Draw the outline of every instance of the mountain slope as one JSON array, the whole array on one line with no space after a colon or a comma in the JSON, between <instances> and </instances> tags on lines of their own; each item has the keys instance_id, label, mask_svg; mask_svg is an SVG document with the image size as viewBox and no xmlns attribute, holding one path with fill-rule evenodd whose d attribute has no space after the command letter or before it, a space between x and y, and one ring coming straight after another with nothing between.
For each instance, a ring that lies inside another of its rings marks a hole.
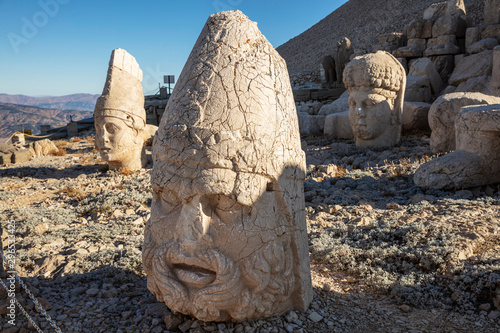
<instances>
[{"instance_id":1,"label":"mountain slope","mask_svg":"<svg viewBox=\"0 0 500 333\"><path fill-rule=\"evenodd\" d=\"M28 130L32 130L32 134L38 134L40 131L40 125L50 125L53 127L65 126L70 120L76 121L93 116L93 112L89 111L73 111L54 109L49 109L32 106L4 103L0 103L0 138L5 138L11 135L14 131L23 129Z\"/></svg>"},{"instance_id":2,"label":"mountain slope","mask_svg":"<svg viewBox=\"0 0 500 333\"><path fill-rule=\"evenodd\" d=\"M306 31L277 48L277 50L287 63L290 76L311 71L319 71L321 60L324 56L334 54L337 41L343 37L348 37L352 42L355 49L365 49L374 44L378 44L378 38L382 33L397 32L403 32L407 24L414 19L421 18L425 9L431 4L440 1L434 0L350 0L342 6ZM466 9L473 22L477 24L482 20L483 14L484 0L465 0Z\"/></svg>"},{"instance_id":3,"label":"mountain slope","mask_svg":"<svg viewBox=\"0 0 500 333\"><path fill-rule=\"evenodd\" d=\"M76 94L61 96L34 97L23 95L18 95L0 94L0 103L8 103L24 105L36 106L38 107L65 110L93 111L97 98L101 95L81 94Z\"/></svg>"}]
</instances>

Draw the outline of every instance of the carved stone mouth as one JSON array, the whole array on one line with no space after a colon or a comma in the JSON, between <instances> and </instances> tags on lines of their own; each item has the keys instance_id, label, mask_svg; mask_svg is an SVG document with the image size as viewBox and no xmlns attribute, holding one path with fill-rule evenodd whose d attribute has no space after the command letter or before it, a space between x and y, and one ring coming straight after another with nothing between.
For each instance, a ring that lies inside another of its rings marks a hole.
<instances>
[{"instance_id":1,"label":"carved stone mouth","mask_svg":"<svg viewBox=\"0 0 500 333\"><path fill-rule=\"evenodd\" d=\"M197 288L202 288L207 286L214 282L216 278L216 272L197 266L182 264L172 264L172 270L178 280L190 286Z\"/></svg>"}]
</instances>

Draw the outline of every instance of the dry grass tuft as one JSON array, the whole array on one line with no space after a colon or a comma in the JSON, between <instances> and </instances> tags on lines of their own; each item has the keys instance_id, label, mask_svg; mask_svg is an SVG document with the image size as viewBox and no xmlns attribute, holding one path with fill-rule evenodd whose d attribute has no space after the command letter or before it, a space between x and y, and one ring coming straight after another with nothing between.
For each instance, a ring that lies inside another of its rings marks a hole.
<instances>
[{"instance_id":1,"label":"dry grass tuft","mask_svg":"<svg viewBox=\"0 0 500 333\"><path fill-rule=\"evenodd\" d=\"M118 173L119 171L122 175L126 175L126 176L130 175L134 173L134 171L128 170L123 168L119 168L121 169L118 169Z\"/></svg>"},{"instance_id":2,"label":"dry grass tuft","mask_svg":"<svg viewBox=\"0 0 500 333\"><path fill-rule=\"evenodd\" d=\"M70 140L70 142L74 142L72 143L83 141L83 139L79 137L72 137Z\"/></svg>"},{"instance_id":3,"label":"dry grass tuft","mask_svg":"<svg viewBox=\"0 0 500 333\"><path fill-rule=\"evenodd\" d=\"M60 149L63 148L64 148L68 145L68 141L62 140L58 140L54 142L55 146Z\"/></svg>"},{"instance_id":4,"label":"dry grass tuft","mask_svg":"<svg viewBox=\"0 0 500 333\"><path fill-rule=\"evenodd\" d=\"M65 156L67 153L68 152L64 149L55 149L50 152L51 157L52 156Z\"/></svg>"}]
</instances>

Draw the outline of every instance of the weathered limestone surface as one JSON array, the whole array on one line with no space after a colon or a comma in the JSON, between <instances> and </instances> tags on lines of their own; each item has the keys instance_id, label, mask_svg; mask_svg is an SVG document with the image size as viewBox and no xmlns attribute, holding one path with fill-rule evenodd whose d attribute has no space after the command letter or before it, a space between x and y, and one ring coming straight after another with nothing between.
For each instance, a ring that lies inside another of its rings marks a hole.
<instances>
[{"instance_id":1,"label":"weathered limestone surface","mask_svg":"<svg viewBox=\"0 0 500 333\"><path fill-rule=\"evenodd\" d=\"M423 53L426 49L425 47L421 46L407 46L399 48L393 52L393 55L398 58L411 58L422 57Z\"/></svg>"},{"instance_id":2,"label":"weathered limestone surface","mask_svg":"<svg viewBox=\"0 0 500 333\"><path fill-rule=\"evenodd\" d=\"M32 149L25 149L22 145L18 144L0 144L0 165L8 165L12 163L20 163L29 161L33 157L34 153Z\"/></svg>"},{"instance_id":3,"label":"weathered limestone surface","mask_svg":"<svg viewBox=\"0 0 500 333\"><path fill-rule=\"evenodd\" d=\"M377 52L354 58L346 67L344 74L344 83L349 92L349 114L351 126L357 147L387 147L396 145L400 141L401 127L401 115L403 107L406 82L405 70L399 61L390 54L383 51Z\"/></svg>"},{"instance_id":4,"label":"weathered limestone surface","mask_svg":"<svg viewBox=\"0 0 500 333\"><path fill-rule=\"evenodd\" d=\"M47 139L43 139L43 140L36 141L30 144L29 148L32 152L34 156L44 156L49 155L52 151L57 150L57 148L53 142L51 140Z\"/></svg>"},{"instance_id":5,"label":"weathered limestone surface","mask_svg":"<svg viewBox=\"0 0 500 333\"><path fill-rule=\"evenodd\" d=\"M402 132L406 133L414 131L422 131L426 132L431 130L428 123L428 114L431 104L427 103L405 101L403 110L402 119Z\"/></svg>"},{"instance_id":6,"label":"weathered limestone surface","mask_svg":"<svg viewBox=\"0 0 500 333\"><path fill-rule=\"evenodd\" d=\"M443 55L439 56L434 56L428 57L431 59L440 75L440 77L444 80L448 80L449 74L450 76L453 71L455 66L455 59L453 55Z\"/></svg>"},{"instance_id":7,"label":"weathered limestone surface","mask_svg":"<svg viewBox=\"0 0 500 333\"><path fill-rule=\"evenodd\" d=\"M408 39L419 38L423 39L426 38L431 38L432 36L432 21L430 20L418 19L420 20L415 20L409 23L407 27L407 37Z\"/></svg>"},{"instance_id":8,"label":"weathered limestone surface","mask_svg":"<svg viewBox=\"0 0 500 333\"><path fill-rule=\"evenodd\" d=\"M424 56L427 57L445 55L453 55L458 54L462 51L460 49L457 45L451 44L438 44L440 45L435 45L427 48L423 53Z\"/></svg>"},{"instance_id":9,"label":"weathered limestone surface","mask_svg":"<svg viewBox=\"0 0 500 333\"><path fill-rule=\"evenodd\" d=\"M484 9L484 24L486 25L495 24L499 24L500 22L500 1L498 0L485 0Z\"/></svg>"},{"instance_id":10,"label":"weathered limestone surface","mask_svg":"<svg viewBox=\"0 0 500 333\"><path fill-rule=\"evenodd\" d=\"M458 37L464 37L466 32L467 26L466 21L462 18L458 16L445 15L438 18L434 23L432 29L432 36L435 37L446 35L455 35Z\"/></svg>"},{"instance_id":11,"label":"weathered limestone surface","mask_svg":"<svg viewBox=\"0 0 500 333\"><path fill-rule=\"evenodd\" d=\"M341 139L353 139L354 135L350 123L348 110L343 112L336 113L326 116L324 126L324 135L332 138Z\"/></svg>"},{"instance_id":12,"label":"weathered limestone surface","mask_svg":"<svg viewBox=\"0 0 500 333\"><path fill-rule=\"evenodd\" d=\"M500 46L498 46L494 48L493 53L492 72L491 81L491 89L490 91L492 95L500 97Z\"/></svg>"},{"instance_id":13,"label":"weathered limestone surface","mask_svg":"<svg viewBox=\"0 0 500 333\"><path fill-rule=\"evenodd\" d=\"M337 80L336 70L335 61L334 57L330 56L325 56L322 60L322 64L324 72L325 77L325 81L327 84L331 84L336 82Z\"/></svg>"},{"instance_id":14,"label":"weathered limestone surface","mask_svg":"<svg viewBox=\"0 0 500 333\"><path fill-rule=\"evenodd\" d=\"M467 93L457 92L440 96L432 105L429 111L429 125L432 131L430 139L430 148L434 153L441 152L446 152L454 150L456 146L455 141L455 119L462 106L496 104L500 103L500 98L495 97L476 92L469 92Z\"/></svg>"},{"instance_id":15,"label":"weathered limestone surface","mask_svg":"<svg viewBox=\"0 0 500 333\"><path fill-rule=\"evenodd\" d=\"M450 44L455 45L457 44L457 40L456 35L442 35L440 36L436 36L438 37L428 39L427 46L428 47L429 47L446 44ZM443 47L440 48L444 48L444 45Z\"/></svg>"},{"instance_id":16,"label":"weathered limestone surface","mask_svg":"<svg viewBox=\"0 0 500 333\"><path fill-rule=\"evenodd\" d=\"M467 52L470 54L474 54L493 49L498 45L498 42L496 38L487 38L476 42L472 44L467 48Z\"/></svg>"},{"instance_id":17,"label":"weathered limestone surface","mask_svg":"<svg viewBox=\"0 0 500 333\"><path fill-rule=\"evenodd\" d=\"M457 117L455 125L456 135L456 150L422 165L416 172L414 176L414 181L417 186L428 188L441 189L464 188L500 183L500 104L490 105L463 107Z\"/></svg>"},{"instance_id":18,"label":"weathered limestone surface","mask_svg":"<svg viewBox=\"0 0 500 333\"><path fill-rule=\"evenodd\" d=\"M349 94L347 90L337 99L330 104L326 104L322 106L318 113L318 115L327 115L342 112L348 111L349 109L349 104L348 100L349 98Z\"/></svg>"},{"instance_id":19,"label":"weathered limestone surface","mask_svg":"<svg viewBox=\"0 0 500 333\"><path fill-rule=\"evenodd\" d=\"M475 77L487 75L491 75L492 69L493 51L490 50L471 55L464 57L461 61L457 63L455 69L452 74L449 80L449 84L456 86L462 82L466 81L472 77Z\"/></svg>"},{"instance_id":20,"label":"weathered limestone surface","mask_svg":"<svg viewBox=\"0 0 500 333\"><path fill-rule=\"evenodd\" d=\"M203 321L243 321L276 315L292 309L306 310L312 298L303 186L305 175L305 156L301 146L296 110L285 62L261 33L256 24L239 11L229 11L210 15L184 67L167 106L153 144L154 163L152 173L153 196L150 220L146 226L143 250L143 265L148 277L148 288L160 301L164 301L171 310L192 315Z\"/></svg>"},{"instance_id":21,"label":"weathered limestone surface","mask_svg":"<svg viewBox=\"0 0 500 333\"><path fill-rule=\"evenodd\" d=\"M467 53L472 53L469 51L469 47L473 44L481 40L481 28L478 26L476 27L467 28L466 33L465 42L466 40L466 49Z\"/></svg>"},{"instance_id":22,"label":"weathered limestone surface","mask_svg":"<svg viewBox=\"0 0 500 333\"><path fill-rule=\"evenodd\" d=\"M343 82L343 72L347 63L349 62L354 52L351 42L346 36L344 38L337 42L337 48L335 58L336 72L336 76L337 82Z\"/></svg>"},{"instance_id":23,"label":"weathered limestone surface","mask_svg":"<svg viewBox=\"0 0 500 333\"><path fill-rule=\"evenodd\" d=\"M323 133L325 121L325 116L321 115L312 115L305 112L298 112L299 131L301 135L319 135Z\"/></svg>"},{"instance_id":24,"label":"weathered limestone surface","mask_svg":"<svg viewBox=\"0 0 500 333\"><path fill-rule=\"evenodd\" d=\"M491 82L492 76L480 76L478 77L473 77L466 81L459 84L454 92L479 92L488 95L492 95L491 90Z\"/></svg>"},{"instance_id":25,"label":"weathered limestone surface","mask_svg":"<svg viewBox=\"0 0 500 333\"><path fill-rule=\"evenodd\" d=\"M419 102L430 103L432 100L431 84L428 75L407 75L407 80L405 94L405 101Z\"/></svg>"},{"instance_id":26,"label":"weathered limestone surface","mask_svg":"<svg viewBox=\"0 0 500 333\"><path fill-rule=\"evenodd\" d=\"M423 15L423 19L430 20L435 20L440 17L446 14L447 10L447 4L444 0L443 2L437 2L432 4L424 11Z\"/></svg>"},{"instance_id":27,"label":"weathered limestone surface","mask_svg":"<svg viewBox=\"0 0 500 333\"><path fill-rule=\"evenodd\" d=\"M413 39L408 39L407 44L407 46L424 48L424 50L427 46L427 41L426 39L416 38L411 38Z\"/></svg>"},{"instance_id":28,"label":"weathered limestone surface","mask_svg":"<svg viewBox=\"0 0 500 333\"><path fill-rule=\"evenodd\" d=\"M428 58L421 58L412 62L410 68L408 75L425 75L429 78L431 89L432 87L432 93L436 94L440 92L442 88L443 83L441 78L433 62Z\"/></svg>"},{"instance_id":29,"label":"weathered limestone surface","mask_svg":"<svg viewBox=\"0 0 500 333\"><path fill-rule=\"evenodd\" d=\"M500 24L491 24L493 25L489 25L484 28L481 33L481 39L482 39L491 38L489 37L496 38L500 43Z\"/></svg>"},{"instance_id":30,"label":"weathered limestone surface","mask_svg":"<svg viewBox=\"0 0 500 333\"><path fill-rule=\"evenodd\" d=\"M118 169L132 171L140 169L147 163L144 147L144 143L156 126L146 124L146 112L144 108L144 97L142 89L142 81L143 73L134 57L122 49L116 49L112 51L106 81L102 94L97 101L94 112L96 135L96 146L103 160L107 161L110 169Z\"/></svg>"}]
</instances>

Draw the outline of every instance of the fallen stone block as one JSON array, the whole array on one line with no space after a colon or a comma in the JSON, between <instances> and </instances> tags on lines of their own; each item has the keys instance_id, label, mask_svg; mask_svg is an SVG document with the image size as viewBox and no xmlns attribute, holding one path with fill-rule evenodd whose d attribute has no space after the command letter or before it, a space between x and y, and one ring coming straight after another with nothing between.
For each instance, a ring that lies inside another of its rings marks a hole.
<instances>
[{"instance_id":1,"label":"fallen stone block","mask_svg":"<svg viewBox=\"0 0 500 333\"><path fill-rule=\"evenodd\" d=\"M440 96L431 106L428 117L429 125L432 131L430 139L430 147L433 153L453 151L456 147L455 140L455 119L462 106L496 104L500 103L500 98L476 92L456 92Z\"/></svg>"},{"instance_id":2,"label":"fallen stone block","mask_svg":"<svg viewBox=\"0 0 500 333\"><path fill-rule=\"evenodd\" d=\"M408 39L407 46L419 47L420 48L426 48L427 46L427 41L426 39L414 38L412 39Z\"/></svg>"},{"instance_id":3,"label":"fallen stone block","mask_svg":"<svg viewBox=\"0 0 500 333\"><path fill-rule=\"evenodd\" d=\"M500 105L490 105L463 107L457 116L455 125L456 143L456 150L422 165L416 171L414 177L415 184L420 187L438 189L457 189L488 185L500 182L500 141L498 140L500 132Z\"/></svg>"},{"instance_id":4,"label":"fallen stone block","mask_svg":"<svg viewBox=\"0 0 500 333\"><path fill-rule=\"evenodd\" d=\"M427 46L428 48L433 46L440 45L449 44L456 45L457 43L457 39L455 35L442 35L444 36L440 36L433 38L428 39L427 44Z\"/></svg>"},{"instance_id":5,"label":"fallen stone block","mask_svg":"<svg viewBox=\"0 0 500 333\"><path fill-rule=\"evenodd\" d=\"M474 43L467 47L467 53L472 54L476 54L485 51L489 50L493 50L498 44L498 42L496 38L487 38L485 39L484 39Z\"/></svg>"},{"instance_id":6,"label":"fallen stone block","mask_svg":"<svg viewBox=\"0 0 500 333\"><path fill-rule=\"evenodd\" d=\"M426 57L444 55L451 55L460 54L461 52L460 48L456 45L452 44L439 44L441 45L437 45L429 47L422 53Z\"/></svg>"},{"instance_id":7,"label":"fallen stone block","mask_svg":"<svg viewBox=\"0 0 500 333\"><path fill-rule=\"evenodd\" d=\"M422 57L425 47L410 46L406 46L404 47L398 48L397 50L393 51L393 55L397 58L402 58L400 57L407 58L411 58Z\"/></svg>"},{"instance_id":8,"label":"fallen stone block","mask_svg":"<svg viewBox=\"0 0 500 333\"><path fill-rule=\"evenodd\" d=\"M483 52L471 55L465 57L459 62L457 64L449 80L449 84L456 86L463 82L464 82L473 77L486 76L491 76L492 71L493 51L488 50Z\"/></svg>"},{"instance_id":9,"label":"fallen stone block","mask_svg":"<svg viewBox=\"0 0 500 333\"><path fill-rule=\"evenodd\" d=\"M329 137L339 139L354 139L354 135L350 124L349 117L349 111L345 111L343 112L337 113L326 116L324 126L324 134Z\"/></svg>"},{"instance_id":10,"label":"fallen stone block","mask_svg":"<svg viewBox=\"0 0 500 333\"><path fill-rule=\"evenodd\" d=\"M295 102L307 101L311 100L311 90L309 89L300 89L296 90L293 90L293 94Z\"/></svg>"},{"instance_id":11,"label":"fallen stone block","mask_svg":"<svg viewBox=\"0 0 500 333\"><path fill-rule=\"evenodd\" d=\"M408 75L407 78L406 88L404 97L406 101L430 103L432 99L432 95L429 77L425 75Z\"/></svg>"},{"instance_id":12,"label":"fallen stone block","mask_svg":"<svg viewBox=\"0 0 500 333\"><path fill-rule=\"evenodd\" d=\"M349 98L349 94L347 90L337 99L330 104L326 104L322 106L318 113L318 115L327 115L341 112L348 111L349 107L348 98Z\"/></svg>"},{"instance_id":13,"label":"fallen stone block","mask_svg":"<svg viewBox=\"0 0 500 333\"><path fill-rule=\"evenodd\" d=\"M30 149L31 149L34 156L45 156L49 155L52 151L57 150L57 148L53 142L51 140L47 139L43 139L43 140L36 141L30 144Z\"/></svg>"},{"instance_id":14,"label":"fallen stone block","mask_svg":"<svg viewBox=\"0 0 500 333\"><path fill-rule=\"evenodd\" d=\"M299 129L301 135L319 135L323 134L325 122L325 116L315 115L311 115L307 113L299 112L298 115Z\"/></svg>"},{"instance_id":15,"label":"fallen stone block","mask_svg":"<svg viewBox=\"0 0 500 333\"><path fill-rule=\"evenodd\" d=\"M424 11L423 15L423 19L430 20L435 20L440 17L446 14L447 8L447 3L443 1L444 2L437 2L432 4Z\"/></svg>"},{"instance_id":16,"label":"fallen stone block","mask_svg":"<svg viewBox=\"0 0 500 333\"><path fill-rule=\"evenodd\" d=\"M16 151L12 154L11 159L12 163L21 163L29 161L33 156L33 152L28 149L21 149Z\"/></svg>"},{"instance_id":17,"label":"fallen stone block","mask_svg":"<svg viewBox=\"0 0 500 333\"><path fill-rule=\"evenodd\" d=\"M12 153L0 153L0 165L8 165L12 163Z\"/></svg>"},{"instance_id":18,"label":"fallen stone block","mask_svg":"<svg viewBox=\"0 0 500 333\"><path fill-rule=\"evenodd\" d=\"M468 53L470 53L468 50L470 46L471 45L481 40L481 28L478 26L475 27L467 28L466 33L466 38L465 36L466 44L466 49Z\"/></svg>"},{"instance_id":19,"label":"fallen stone block","mask_svg":"<svg viewBox=\"0 0 500 333\"><path fill-rule=\"evenodd\" d=\"M302 104L298 110L300 112L305 112L311 115L316 115L323 105L323 103L319 102L314 102L310 103Z\"/></svg>"},{"instance_id":20,"label":"fallen stone block","mask_svg":"<svg viewBox=\"0 0 500 333\"><path fill-rule=\"evenodd\" d=\"M485 0L484 5L484 20L483 24L488 25L495 24L499 24L500 22L500 0Z\"/></svg>"},{"instance_id":21,"label":"fallen stone block","mask_svg":"<svg viewBox=\"0 0 500 333\"><path fill-rule=\"evenodd\" d=\"M481 39L492 38L496 38L499 43L500 43L500 24L496 24L492 25L487 25L481 33Z\"/></svg>"},{"instance_id":22,"label":"fallen stone block","mask_svg":"<svg viewBox=\"0 0 500 333\"><path fill-rule=\"evenodd\" d=\"M491 76L482 76L478 77L473 77L466 81L459 84L454 92L478 92L489 95L491 94Z\"/></svg>"},{"instance_id":23,"label":"fallen stone block","mask_svg":"<svg viewBox=\"0 0 500 333\"><path fill-rule=\"evenodd\" d=\"M405 101L403 110L402 119L402 129L403 133L418 131L430 132L430 128L428 122L428 114L431 104L427 103ZM326 129L326 122L325 127Z\"/></svg>"},{"instance_id":24,"label":"fallen stone block","mask_svg":"<svg viewBox=\"0 0 500 333\"><path fill-rule=\"evenodd\" d=\"M441 78L433 62L428 58L419 58L411 63L409 72L409 76L422 75L426 75L429 79L432 90L432 93L436 94L440 92L442 88L443 83Z\"/></svg>"},{"instance_id":25,"label":"fallen stone block","mask_svg":"<svg viewBox=\"0 0 500 333\"><path fill-rule=\"evenodd\" d=\"M500 96L500 46L498 46L494 48L493 52L492 73L490 90L492 95L496 96Z\"/></svg>"},{"instance_id":26,"label":"fallen stone block","mask_svg":"<svg viewBox=\"0 0 500 333\"><path fill-rule=\"evenodd\" d=\"M452 55L442 55L440 56L433 56L429 57L434 64L439 74L443 81L448 81L449 76L450 76L454 69L455 65L455 57Z\"/></svg>"},{"instance_id":27,"label":"fallen stone block","mask_svg":"<svg viewBox=\"0 0 500 333\"><path fill-rule=\"evenodd\" d=\"M346 90L343 88L338 88L334 89L327 89L317 90L311 91L311 99L314 100L319 100L336 99L342 95L342 93Z\"/></svg>"},{"instance_id":28,"label":"fallen stone block","mask_svg":"<svg viewBox=\"0 0 500 333\"><path fill-rule=\"evenodd\" d=\"M432 30L432 37L447 35L455 35L458 37L464 37L466 32L467 26L467 22L460 16L445 15L436 19L433 25Z\"/></svg>"},{"instance_id":29,"label":"fallen stone block","mask_svg":"<svg viewBox=\"0 0 500 333\"><path fill-rule=\"evenodd\" d=\"M407 38L410 39L417 38L422 39L431 38L432 36L432 20L418 19L410 22L407 26Z\"/></svg>"}]
</instances>

